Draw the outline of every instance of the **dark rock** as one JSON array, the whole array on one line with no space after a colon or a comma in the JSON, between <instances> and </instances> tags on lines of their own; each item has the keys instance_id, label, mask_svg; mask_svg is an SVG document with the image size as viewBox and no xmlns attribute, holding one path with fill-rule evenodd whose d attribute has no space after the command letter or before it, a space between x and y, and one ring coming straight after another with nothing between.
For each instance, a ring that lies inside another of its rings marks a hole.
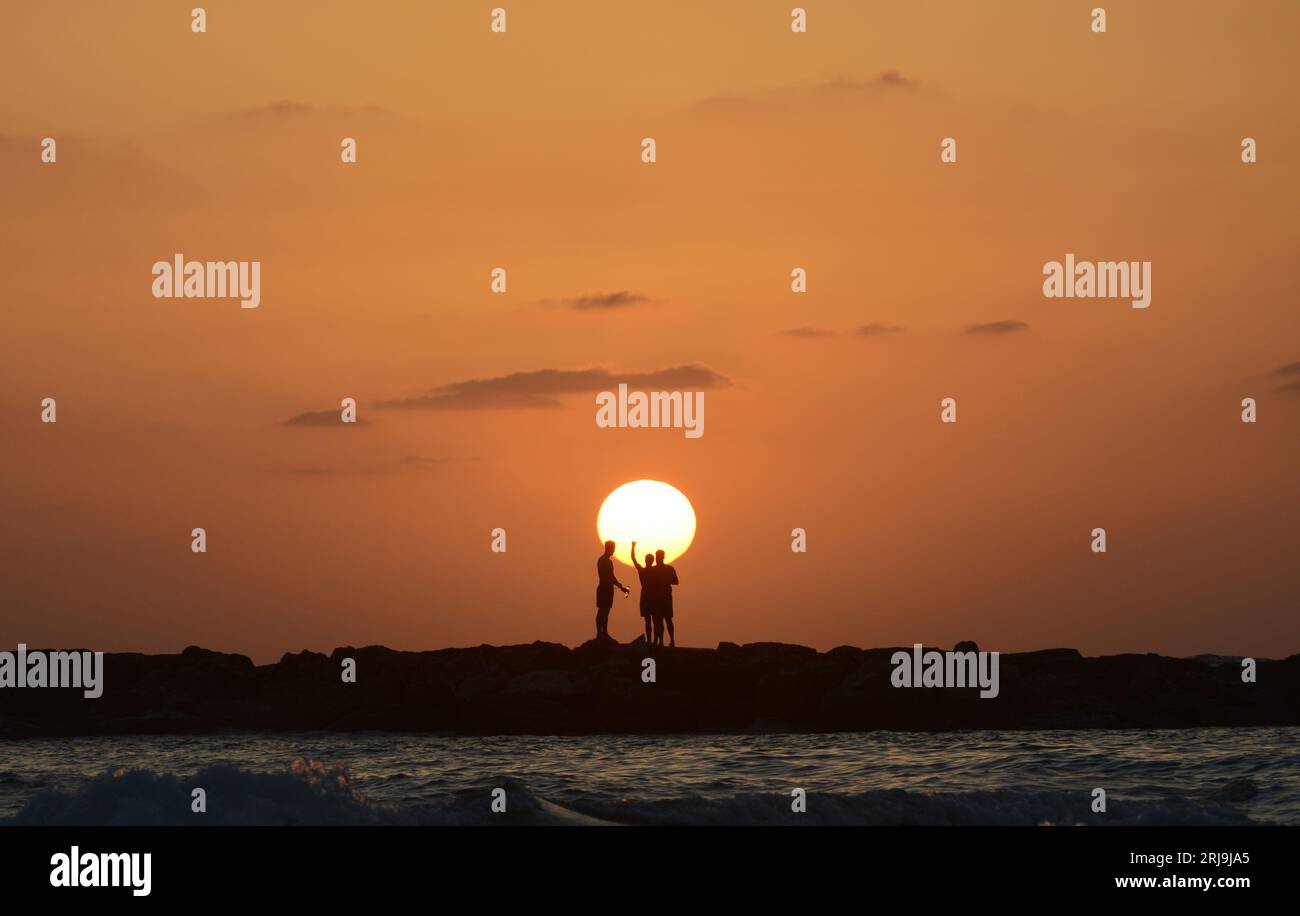
<instances>
[{"instance_id":1,"label":"dark rock","mask_svg":"<svg viewBox=\"0 0 1300 916\"><path fill-rule=\"evenodd\" d=\"M780 643L719 643L717 649L649 647L642 638L629 644L594 639L574 649L550 642L404 653L379 646L337 648L328 655L309 651L287 653L275 664L255 666L246 657L189 646L181 654L150 656L131 652L105 655L102 698L91 700L75 689L0 689L0 737L114 734L186 734L235 730L386 730L472 734L634 732L690 732L1121 728L1173 728L1256 725L1300 726L1300 655L1277 661L1258 659L1258 683L1242 684L1238 665L1213 663L1221 656L1181 659L1132 654L1087 659L1071 648L1000 655L998 697L981 700L977 688L905 689L891 687L892 655L912 647L865 649L841 645L827 652ZM343 683L340 674L345 657L357 662L357 683ZM655 682L643 681L643 659L655 658ZM1249 789L1231 785L1223 790L1234 797ZM973 642L962 642L958 651L977 651Z\"/></svg>"}]
</instances>

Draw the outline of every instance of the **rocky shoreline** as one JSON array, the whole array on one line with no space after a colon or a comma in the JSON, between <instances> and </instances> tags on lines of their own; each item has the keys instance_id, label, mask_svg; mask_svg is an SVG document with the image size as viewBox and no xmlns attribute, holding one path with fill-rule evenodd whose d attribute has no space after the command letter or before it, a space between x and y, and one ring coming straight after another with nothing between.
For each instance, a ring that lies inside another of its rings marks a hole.
<instances>
[{"instance_id":1,"label":"rocky shoreline","mask_svg":"<svg viewBox=\"0 0 1300 916\"><path fill-rule=\"evenodd\" d=\"M275 664L255 666L248 657L191 647L176 655L105 654L103 696L90 700L74 689L0 689L0 736L12 738L47 736L208 733L234 730L447 732L465 734L547 734L770 731L811 732L894 730L1153 728L1300 725L1300 654L1281 660L1258 660L1257 682L1244 684L1238 659L1209 656L1181 660L1147 653L1085 658L1072 648L1000 655L1000 692L993 698L980 698L978 688L900 689L891 686L892 656L911 647L861 649L844 646L826 652L780 643L721 644L715 649L647 649L641 641L627 645L592 641L576 648L550 643L405 652L378 646L287 654ZM347 658L355 661L356 683L342 681ZM645 658L654 658L654 683L643 680Z\"/></svg>"}]
</instances>

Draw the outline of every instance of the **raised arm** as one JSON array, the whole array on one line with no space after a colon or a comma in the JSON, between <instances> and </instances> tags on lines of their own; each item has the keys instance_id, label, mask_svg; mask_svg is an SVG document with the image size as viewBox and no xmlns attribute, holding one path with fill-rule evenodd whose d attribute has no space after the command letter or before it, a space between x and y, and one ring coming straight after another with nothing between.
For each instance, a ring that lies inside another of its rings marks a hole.
<instances>
[{"instance_id":1,"label":"raised arm","mask_svg":"<svg viewBox=\"0 0 1300 916\"><path fill-rule=\"evenodd\" d=\"M637 561L636 543L634 540L631 544L631 554L634 567L640 570L643 568Z\"/></svg>"}]
</instances>

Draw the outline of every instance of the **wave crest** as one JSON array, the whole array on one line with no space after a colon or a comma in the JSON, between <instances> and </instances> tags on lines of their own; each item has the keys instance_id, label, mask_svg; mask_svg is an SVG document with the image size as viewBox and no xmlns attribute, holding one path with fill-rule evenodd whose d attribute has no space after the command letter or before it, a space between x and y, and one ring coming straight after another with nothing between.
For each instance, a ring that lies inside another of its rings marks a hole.
<instances>
[{"instance_id":1,"label":"wave crest","mask_svg":"<svg viewBox=\"0 0 1300 916\"><path fill-rule=\"evenodd\" d=\"M346 767L297 758L284 773L257 772L226 764L209 766L188 777L137 769L106 772L69 791L42 790L8 823L75 826L230 825L753 825L757 826L804 825L1214 825L1254 823L1251 818L1226 804L1251 796L1239 786L1225 795L1202 800L1173 797L1145 802L1111 797L1108 814L1091 814L1088 792L979 791L960 793L928 793L889 788L858 793L808 793L806 813L793 813L790 796L779 793L744 793L720 797L687 796L655 800L585 796L560 804L542 797L514 778L485 779L482 789L452 791L429 803L401 806L377 803L356 790ZM498 815L490 810L494 787L506 789L507 811ZM205 789L207 813L191 811L193 789Z\"/></svg>"}]
</instances>

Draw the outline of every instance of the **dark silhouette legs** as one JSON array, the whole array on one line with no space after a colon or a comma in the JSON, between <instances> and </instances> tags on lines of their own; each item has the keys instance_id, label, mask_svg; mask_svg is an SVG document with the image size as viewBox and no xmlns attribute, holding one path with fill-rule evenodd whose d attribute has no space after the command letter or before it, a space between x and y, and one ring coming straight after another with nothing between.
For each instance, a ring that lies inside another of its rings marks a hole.
<instances>
[{"instance_id":1,"label":"dark silhouette legs","mask_svg":"<svg viewBox=\"0 0 1300 916\"><path fill-rule=\"evenodd\" d=\"M670 642L670 646L675 647L675 637L673 619L670 617L665 619L666 626ZM662 633L660 636L660 643L662 646Z\"/></svg>"},{"instance_id":2,"label":"dark silhouette legs","mask_svg":"<svg viewBox=\"0 0 1300 916\"><path fill-rule=\"evenodd\" d=\"M611 610L608 606L603 608L598 608L596 618L596 634L597 638L604 637L608 637L608 632L607 628L610 611Z\"/></svg>"},{"instance_id":3,"label":"dark silhouette legs","mask_svg":"<svg viewBox=\"0 0 1300 916\"><path fill-rule=\"evenodd\" d=\"M645 641L647 645L651 645L653 641L652 630L652 618L648 615L643 618L645 629Z\"/></svg>"}]
</instances>

